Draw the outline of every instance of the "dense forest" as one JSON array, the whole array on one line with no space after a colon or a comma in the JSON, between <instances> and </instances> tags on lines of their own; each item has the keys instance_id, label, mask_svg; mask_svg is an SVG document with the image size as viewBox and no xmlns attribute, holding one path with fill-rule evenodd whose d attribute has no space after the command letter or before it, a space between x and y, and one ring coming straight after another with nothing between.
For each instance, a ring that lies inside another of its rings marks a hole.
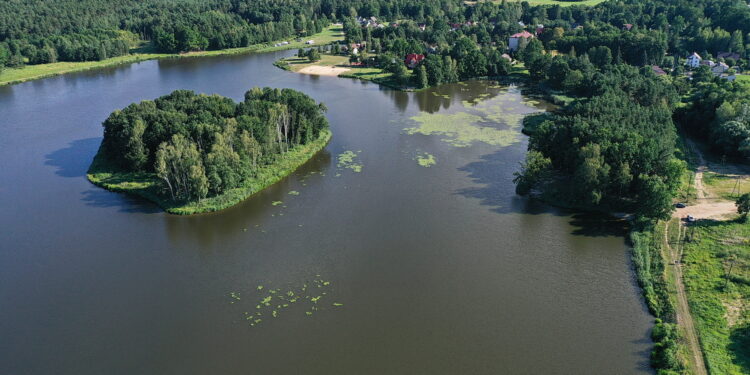
<instances>
[{"instance_id":1,"label":"dense forest","mask_svg":"<svg viewBox=\"0 0 750 375\"><path fill-rule=\"evenodd\" d=\"M580 53L594 46L606 46L630 63L658 62L664 52L681 55L694 51L704 54L731 51L746 55L750 41L750 10L745 2L736 0L662 1L608 1L594 7L547 5L532 6L524 2L481 2L469 7L460 0L434 0L415 2L404 2L393 0L135 0L110 1L97 0L9 0L0 3L0 67L63 61L99 60L125 54L141 40L152 41L157 51L170 52L238 47L296 36L311 35L335 20L344 21L357 17L376 17L391 21L410 20L429 25L423 34L417 27L378 31L374 38L379 39L386 51L401 52L403 48L387 44L396 36L407 41L418 40L445 47L466 35L481 46L493 45L501 47L507 42L507 36L524 28L518 22L528 25L545 24L544 40L555 39L548 47L566 52L574 47ZM488 71L493 72L491 62L497 60L490 53ZM448 32L460 26L460 33L452 35ZM623 30L623 24L634 25L630 30Z\"/></svg>"},{"instance_id":2,"label":"dense forest","mask_svg":"<svg viewBox=\"0 0 750 375\"><path fill-rule=\"evenodd\" d=\"M126 54L142 40L153 41L153 47L160 52L174 52L241 47L296 36L310 35L320 31L330 23L320 3L312 6L305 1L282 2L270 0L126 0L113 2L100 0L11 0L0 2L0 66L18 67L27 64L37 64L61 61L82 61L99 60Z\"/></svg>"},{"instance_id":3,"label":"dense forest","mask_svg":"<svg viewBox=\"0 0 750 375\"><path fill-rule=\"evenodd\" d=\"M152 101L143 101L114 112L104 121L104 137L100 151L110 163L116 165L124 172L154 172L163 182L165 193L175 202L195 201L210 196L214 196L241 185L245 179L252 178L255 170L260 166L269 164L296 146L306 144L318 138L329 126L324 114L325 107L304 94L291 89L254 88L246 93L244 101L237 103L230 99L216 95L199 95L187 90L179 90Z\"/></svg>"},{"instance_id":4,"label":"dense forest","mask_svg":"<svg viewBox=\"0 0 750 375\"><path fill-rule=\"evenodd\" d=\"M691 91L687 105L677 111L675 117L688 133L697 138L707 140L714 151L723 157L750 160L750 89L749 85L738 82L730 82L716 77L707 71L707 67L701 67L693 77L694 90Z\"/></svg>"}]
</instances>

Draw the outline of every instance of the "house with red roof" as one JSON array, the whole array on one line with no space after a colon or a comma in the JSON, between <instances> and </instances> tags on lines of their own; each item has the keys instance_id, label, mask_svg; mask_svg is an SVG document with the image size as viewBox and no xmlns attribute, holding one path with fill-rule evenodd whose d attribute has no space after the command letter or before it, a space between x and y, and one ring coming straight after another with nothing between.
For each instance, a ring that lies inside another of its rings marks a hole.
<instances>
[{"instance_id":1,"label":"house with red roof","mask_svg":"<svg viewBox=\"0 0 750 375\"><path fill-rule=\"evenodd\" d=\"M524 31L514 34L510 36L508 46L511 51L515 51L519 49L520 42L522 39L526 39L526 40L534 38L534 35L525 30Z\"/></svg>"},{"instance_id":2,"label":"house with red roof","mask_svg":"<svg viewBox=\"0 0 750 375\"><path fill-rule=\"evenodd\" d=\"M413 69L423 60L424 60L425 56L424 54L407 54L404 61L407 67L411 69Z\"/></svg>"}]
</instances>

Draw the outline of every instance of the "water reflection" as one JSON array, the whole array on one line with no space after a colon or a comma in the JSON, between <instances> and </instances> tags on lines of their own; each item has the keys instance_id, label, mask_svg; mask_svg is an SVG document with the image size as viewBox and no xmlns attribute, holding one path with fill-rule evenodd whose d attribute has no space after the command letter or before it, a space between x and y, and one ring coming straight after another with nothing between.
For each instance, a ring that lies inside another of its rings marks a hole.
<instances>
[{"instance_id":1,"label":"water reflection","mask_svg":"<svg viewBox=\"0 0 750 375\"><path fill-rule=\"evenodd\" d=\"M313 158L289 176L238 204L223 211L189 216L169 215L164 215L164 228L171 243L178 247L188 246L195 242L203 249L212 248L227 240L238 236L251 237L265 232L265 222L274 210L273 202L279 201L284 202L289 198L289 192L296 189L302 184L316 182L309 176L325 174L331 167L334 158L328 150L324 149Z\"/></svg>"},{"instance_id":2,"label":"water reflection","mask_svg":"<svg viewBox=\"0 0 750 375\"><path fill-rule=\"evenodd\" d=\"M66 147L45 155L45 165L47 165L55 167L55 172L58 176L71 178L85 176L89 166L91 155L95 154L101 141L101 138L96 137L77 140L69 143Z\"/></svg>"}]
</instances>

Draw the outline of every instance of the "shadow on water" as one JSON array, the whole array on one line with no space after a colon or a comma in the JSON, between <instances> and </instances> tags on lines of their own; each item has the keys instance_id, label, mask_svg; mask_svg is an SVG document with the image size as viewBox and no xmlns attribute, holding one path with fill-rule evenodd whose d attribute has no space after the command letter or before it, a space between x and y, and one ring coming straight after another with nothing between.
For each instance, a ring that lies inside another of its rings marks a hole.
<instances>
[{"instance_id":1,"label":"shadow on water","mask_svg":"<svg viewBox=\"0 0 750 375\"><path fill-rule=\"evenodd\" d=\"M290 175L278 182L260 191L236 205L217 212L186 216L172 215L165 215L164 220L167 235L171 242L178 247L192 243L196 243L203 249L211 249L232 237L241 236L248 238L261 235L266 232L269 216L282 212L285 206L281 205L277 207L272 202L287 202L290 198L289 191L302 189L302 183L316 184L320 182L321 174L325 174L333 162L333 156L328 150L324 149ZM282 220L280 215L276 220Z\"/></svg>"},{"instance_id":2,"label":"shadow on water","mask_svg":"<svg viewBox=\"0 0 750 375\"><path fill-rule=\"evenodd\" d=\"M144 199L126 194L111 192L95 186L92 189L81 192L83 196L81 200L88 206L102 208L108 208L117 207L119 212L128 213L143 213L150 214L162 212L162 209L156 205Z\"/></svg>"},{"instance_id":3,"label":"shadow on water","mask_svg":"<svg viewBox=\"0 0 750 375\"><path fill-rule=\"evenodd\" d=\"M627 236L627 221L603 214L578 212L552 207L536 200L526 198L515 195L508 197L507 191L514 191L515 187L512 174L517 168L511 160L520 160L520 158L511 157L507 154L514 151L506 149L481 156L479 161L471 162L458 170L468 173L468 177L477 185L461 189L454 193L469 198L479 200L482 205L490 207L491 211L502 214L517 213L537 215L542 214L550 214L558 216L571 216L570 224L576 228L570 234L590 237L613 236L623 237ZM523 148L519 148L518 152L523 152Z\"/></svg>"},{"instance_id":4,"label":"shadow on water","mask_svg":"<svg viewBox=\"0 0 750 375\"><path fill-rule=\"evenodd\" d=\"M634 369L638 371L648 371L651 369L650 358L653 342L650 336L650 329L644 333L644 337L640 339L631 341L635 345L643 347L645 349L633 352L641 359L636 362ZM648 310L644 303L642 303L643 307L645 313L648 313Z\"/></svg>"},{"instance_id":5,"label":"shadow on water","mask_svg":"<svg viewBox=\"0 0 750 375\"><path fill-rule=\"evenodd\" d=\"M624 237L628 234L627 221L604 214L592 213L577 213L572 215L571 225L578 227L571 234L591 237L612 236Z\"/></svg>"},{"instance_id":6,"label":"shadow on water","mask_svg":"<svg viewBox=\"0 0 750 375\"><path fill-rule=\"evenodd\" d=\"M102 138L87 138L78 140L72 142L66 147L45 155L45 164L56 168L55 172L58 176L70 178L85 176L91 162L92 157L96 153Z\"/></svg>"}]
</instances>

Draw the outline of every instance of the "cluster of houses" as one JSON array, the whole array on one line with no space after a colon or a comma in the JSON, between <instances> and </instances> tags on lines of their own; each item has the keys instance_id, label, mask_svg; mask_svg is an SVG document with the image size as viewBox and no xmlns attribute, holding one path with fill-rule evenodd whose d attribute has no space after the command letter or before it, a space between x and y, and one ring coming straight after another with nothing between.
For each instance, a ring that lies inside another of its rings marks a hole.
<instances>
[{"instance_id":1,"label":"cluster of houses","mask_svg":"<svg viewBox=\"0 0 750 375\"><path fill-rule=\"evenodd\" d=\"M730 69L729 65L724 62L718 62L708 59L703 59L698 53L694 52L687 57L685 64L689 67L694 69L703 66L708 66L714 75L719 76L728 80L732 81L736 79L736 75L730 75L726 74ZM740 58L739 54L731 52L721 52L716 56L720 59L732 59L736 61Z\"/></svg>"},{"instance_id":2,"label":"cluster of houses","mask_svg":"<svg viewBox=\"0 0 750 375\"><path fill-rule=\"evenodd\" d=\"M399 27L399 23L395 22L389 23L382 23L378 22L377 18L373 16L374 17L357 17L356 21L358 22L361 27L370 28L368 27L376 28ZM463 23L448 23L452 31L456 31L462 27L471 27L479 25L479 23L472 21L468 21ZM417 26L421 31L425 31L428 25L424 23L418 23Z\"/></svg>"},{"instance_id":3,"label":"cluster of houses","mask_svg":"<svg viewBox=\"0 0 750 375\"><path fill-rule=\"evenodd\" d=\"M729 80L735 80L735 76L726 74L731 68L724 62L715 62L711 60L705 59L695 52L687 57L686 65L691 68L696 68L700 66L708 66L714 74ZM524 30L510 36L508 40L508 48L511 53L517 51L530 40L540 36L545 30L545 26L540 24L536 26L534 33ZM384 28L388 26L395 27L399 27L398 23L392 23L388 25L378 22L376 17L363 18L358 16L357 21L362 27L371 27ZM416 68L425 57L425 54L407 54L404 59L404 64L411 69ZM463 27L471 27L476 26L480 23L472 21L468 21L464 23L453 23L449 24L453 32ZM351 53L356 55L364 47L364 43L356 43L349 46L342 46L342 51L351 50ZM740 60L740 54L729 52L722 52L717 55L718 59L727 59ZM663 69L656 65L651 67L654 73L659 76L668 74ZM634 24L623 24L622 29L628 31L633 30ZM418 24L421 31L426 31L426 24L422 23ZM432 46L428 48L428 53L435 53L437 48ZM512 61L512 57L505 53L502 57ZM519 22L520 27L527 27L523 22ZM580 25L575 25L574 28L580 28ZM307 44L312 44L314 41L308 41Z\"/></svg>"},{"instance_id":4,"label":"cluster of houses","mask_svg":"<svg viewBox=\"0 0 750 375\"><path fill-rule=\"evenodd\" d=\"M382 23L378 22L376 17L373 16L368 18L362 17L357 17L356 21L363 27L384 28L388 26L387 24ZM397 27L399 23L391 23L390 26Z\"/></svg>"}]
</instances>

